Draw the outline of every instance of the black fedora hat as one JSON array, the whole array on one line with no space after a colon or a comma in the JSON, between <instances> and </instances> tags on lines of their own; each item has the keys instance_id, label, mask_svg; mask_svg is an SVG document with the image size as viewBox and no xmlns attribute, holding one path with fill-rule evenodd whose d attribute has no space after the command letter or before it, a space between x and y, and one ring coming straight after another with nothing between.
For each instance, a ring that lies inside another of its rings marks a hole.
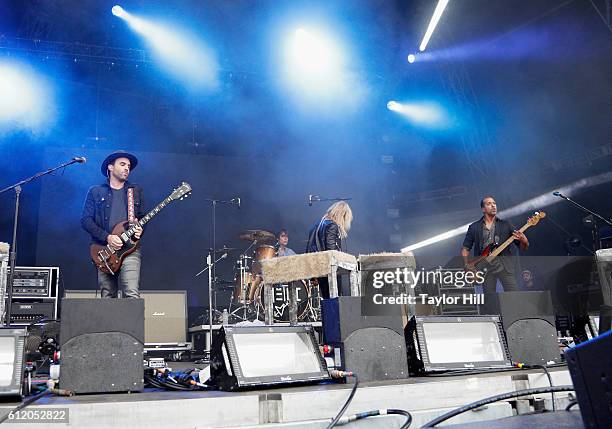
<instances>
[{"instance_id":1,"label":"black fedora hat","mask_svg":"<svg viewBox=\"0 0 612 429\"><path fill-rule=\"evenodd\" d=\"M108 176L108 165L112 164L116 159L121 158L125 158L129 159L130 163L130 171L135 169L138 163L138 159L132 154L122 150L119 150L112 153L106 157L101 166L101 170L102 174L106 177Z\"/></svg>"}]
</instances>

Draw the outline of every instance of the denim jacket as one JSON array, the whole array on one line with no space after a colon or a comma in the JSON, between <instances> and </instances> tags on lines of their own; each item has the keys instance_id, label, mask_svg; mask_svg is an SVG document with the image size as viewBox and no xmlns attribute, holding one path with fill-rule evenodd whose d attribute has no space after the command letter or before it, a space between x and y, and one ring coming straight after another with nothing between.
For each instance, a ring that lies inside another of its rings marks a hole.
<instances>
[{"instance_id":1,"label":"denim jacket","mask_svg":"<svg viewBox=\"0 0 612 429\"><path fill-rule=\"evenodd\" d=\"M81 222L82 228L90 234L93 243L106 244L108 235L110 234L114 225L109 225L112 203L112 192L109 183L107 182L98 186L94 186L89 189L85 202ZM126 193L126 197L125 201L127 202L127 188L134 188L134 209L136 218L141 219L146 213L144 210L144 200L142 188L140 186L126 182L123 189Z\"/></svg>"}]
</instances>

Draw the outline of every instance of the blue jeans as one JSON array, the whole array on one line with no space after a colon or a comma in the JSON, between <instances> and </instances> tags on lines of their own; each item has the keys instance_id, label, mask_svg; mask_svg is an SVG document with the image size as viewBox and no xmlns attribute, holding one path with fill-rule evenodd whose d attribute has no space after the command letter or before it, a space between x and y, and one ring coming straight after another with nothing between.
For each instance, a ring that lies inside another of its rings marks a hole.
<instances>
[{"instance_id":1,"label":"blue jeans","mask_svg":"<svg viewBox=\"0 0 612 429\"><path fill-rule=\"evenodd\" d=\"M125 258L119 271L116 275L110 275L98 270L98 286L101 292L101 298L117 298L120 289L124 298L139 298L139 284L141 260L141 256L140 249L137 250Z\"/></svg>"}]
</instances>

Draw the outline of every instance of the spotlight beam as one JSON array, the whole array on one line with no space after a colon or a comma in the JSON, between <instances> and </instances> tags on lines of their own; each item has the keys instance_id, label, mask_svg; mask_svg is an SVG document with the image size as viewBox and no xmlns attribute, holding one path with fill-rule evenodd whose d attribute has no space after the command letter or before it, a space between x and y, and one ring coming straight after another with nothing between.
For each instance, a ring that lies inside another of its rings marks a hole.
<instances>
[{"instance_id":1,"label":"spotlight beam","mask_svg":"<svg viewBox=\"0 0 612 429\"><path fill-rule=\"evenodd\" d=\"M450 0L439 0L431 19L425 34L419 48L421 52L425 51L426 47L446 7L449 1Z\"/></svg>"},{"instance_id":2,"label":"spotlight beam","mask_svg":"<svg viewBox=\"0 0 612 429\"><path fill-rule=\"evenodd\" d=\"M512 217L552 205L561 201L558 197L553 196L551 192L547 192L503 211L499 213L499 217ZM564 186L556 190L569 196L580 190L606 183L612 182L612 171L606 173L581 179L568 185ZM408 246L401 249L401 252L411 251L428 246L465 233L469 225L469 223Z\"/></svg>"}]
</instances>

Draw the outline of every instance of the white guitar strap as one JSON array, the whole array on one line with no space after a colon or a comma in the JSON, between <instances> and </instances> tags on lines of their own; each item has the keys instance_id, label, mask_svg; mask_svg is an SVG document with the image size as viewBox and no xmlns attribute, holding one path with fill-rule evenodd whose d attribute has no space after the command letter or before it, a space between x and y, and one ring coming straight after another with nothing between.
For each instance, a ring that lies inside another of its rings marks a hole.
<instances>
[{"instance_id":1,"label":"white guitar strap","mask_svg":"<svg viewBox=\"0 0 612 429\"><path fill-rule=\"evenodd\" d=\"M127 199L128 211L128 221L130 225L134 224L136 220L135 216L134 201L134 188L128 188L127 191L127 195L128 201Z\"/></svg>"}]
</instances>

